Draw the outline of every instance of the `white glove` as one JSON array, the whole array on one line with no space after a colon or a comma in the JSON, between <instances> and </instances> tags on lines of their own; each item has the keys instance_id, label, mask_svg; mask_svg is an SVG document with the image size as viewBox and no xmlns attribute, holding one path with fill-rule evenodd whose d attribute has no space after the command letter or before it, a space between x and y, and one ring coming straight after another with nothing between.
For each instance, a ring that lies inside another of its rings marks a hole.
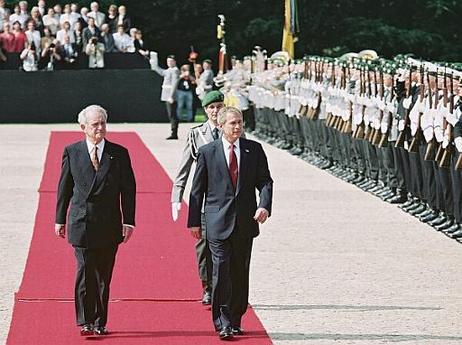
<instances>
[{"instance_id":1,"label":"white glove","mask_svg":"<svg viewBox=\"0 0 462 345\"><path fill-rule=\"evenodd\" d=\"M462 153L462 137L458 137L454 139L454 143L456 148L459 153Z\"/></svg>"},{"instance_id":2,"label":"white glove","mask_svg":"<svg viewBox=\"0 0 462 345\"><path fill-rule=\"evenodd\" d=\"M442 143L442 148L445 149L446 149L449 144L449 140L448 136L444 136Z\"/></svg>"},{"instance_id":3,"label":"white glove","mask_svg":"<svg viewBox=\"0 0 462 345\"><path fill-rule=\"evenodd\" d=\"M172 202L172 217L173 221L176 221L178 218L179 212L181 208L181 203L179 202Z\"/></svg>"}]
</instances>

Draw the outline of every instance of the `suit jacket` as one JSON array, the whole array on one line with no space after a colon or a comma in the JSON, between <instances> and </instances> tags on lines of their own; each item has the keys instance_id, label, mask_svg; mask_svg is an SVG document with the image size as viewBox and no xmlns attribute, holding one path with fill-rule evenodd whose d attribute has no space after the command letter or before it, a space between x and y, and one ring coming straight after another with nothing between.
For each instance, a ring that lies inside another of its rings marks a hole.
<instances>
[{"instance_id":1,"label":"suit jacket","mask_svg":"<svg viewBox=\"0 0 462 345\"><path fill-rule=\"evenodd\" d=\"M256 237L259 233L259 225L253 218L257 207L256 192L258 188L260 199L258 206L266 209L271 215L273 181L270 175L266 156L261 145L254 141L240 138L240 165L236 190L233 187L224 153L222 140L217 140L200 148L190 197L189 208L188 227L201 226L201 212L202 204L205 197L205 205L204 209L206 225L207 239L212 240L226 240L235 230L242 236Z\"/></svg>"},{"instance_id":2,"label":"suit jacket","mask_svg":"<svg viewBox=\"0 0 462 345\"><path fill-rule=\"evenodd\" d=\"M180 72L177 66L167 69L163 69L157 65L154 65L153 68L159 75L163 76L163 79L161 95L161 101L167 102L171 98L176 99L176 90L179 79Z\"/></svg>"},{"instance_id":3,"label":"suit jacket","mask_svg":"<svg viewBox=\"0 0 462 345\"><path fill-rule=\"evenodd\" d=\"M108 53L117 52L117 50L115 46L115 42L112 33L110 33L103 35L99 36L101 37L101 42L104 44L105 48L105 52Z\"/></svg>"},{"instance_id":4,"label":"suit jacket","mask_svg":"<svg viewBox=\"0 0 462 345\"><path fill-rule=\"evenodd\" d=\"M106 141L99 168L96 174L93 168L85 140L66 147L63 154L61 174L58 189L56 215L56 224L66 224L66 214L69 207L69 212L67 224L68 232L68 242L75 246L91 248L102 248L123 242L122 224L135 225L135 205L136 185L128 151L122 146Z\"/></svg>"}]
</instances>

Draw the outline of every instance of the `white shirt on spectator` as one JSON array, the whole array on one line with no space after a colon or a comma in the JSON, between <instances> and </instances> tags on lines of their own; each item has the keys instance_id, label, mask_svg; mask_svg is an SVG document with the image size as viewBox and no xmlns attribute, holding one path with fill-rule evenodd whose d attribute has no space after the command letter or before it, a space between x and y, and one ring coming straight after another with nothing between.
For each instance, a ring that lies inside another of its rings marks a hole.
<instances>
[{"instance_id":1,"label":"white shirt on spectator","mask_svg":"<svg viewBox=\"0 0 462 345\"><path fill-rule=\"evenodd\" d=\"M60 16L60 22L61 28L65 22L69 22L71 29L73 29L75 24L78 19L78 18L76 19L71 13L67 14L65 13Z\"/></svg>"},{"instance_id":2,"label":"white shirt on spectator","mask_svg":"<svg viewBox=\"0 0 462 345\"><path fill-rule=\"evenodd\" d=\"M38 70L37 63L37 55L28 49L27 48L22 51L20 57L23 61L23 69L26 71L36 71Z\"/></svg>"},{"instance_id":3,"label":"white shirt on spectator","mask_svg":"<svg viewBox=\"0 0 462 345\"><path fill-rule=\"evenodd\" d=\"M70 39L70 43L75 43L75 38L74 31L72 30L67 31L67 32L63 29L62 29L57 32L56 37L57 39L61 44L64 43L64 35L68 35Z\"/></svg>"},{"instance_id":4,"label":"white shirt on spectator","mask_svg":"<svg viewBox=\"0 0 462 345\"><path fill-rule=\"evenodd\" d=\"M123 52L127 52L129 48L133 46L134 48L134 44L133 41L129 35L125 33L121 34L117 32L113 34L115 45L118 51Z\"/></svg>"},{"instance_id":5,"label":"white shirt on spectator","mask_svg":"<svg viewBox=\"0 0 462 345\"><path fill-rule=\"evenodd\" d=\"M44 26L48 27L51 33L55 36L58 30L59 26L59 21L54 17L56 16L51 16L47 14L48 15L43 16L43 22Z\"/></svg>"},{"instance_id":6,"label":"white shirt on spectator","mask_svg":"<svg viewBox=\"0 0 462 345\"><path fill-rule=\"evenodd\" d=\"M87 17L91 17L95 19L95 24L99 29L101 25L105 23L105 17L106 17L104 13L97 11L99 12L97 12L92 11L87 14Z\"/></svg>"},{"instance_id":7,"label":"white shirt on spectator","mask_svg":"<svg viewBox=\"0 0 462 345\"><path fill-rule=\"evenodd\" d=\"M35 47L36 47L37 51L39 51L41 46L41 39L40 32L36 30L32 31L32 32L28 30L25 32L28 42L30 43L34 43Z\"/></svg>"},{"instance_id":8,"label":"white shirt on spectator","mask_svg":"<svg viewBox=\"0 0 462 345\"><path fill-rule=\"evenodd\" d=\"M25 27L26 18L25 20L24 17L15 13L14 13L9 17L10 25L12 26L14 22L18 21L21 25L21 28L24 29Z\"/></svg>"}]
</instances>

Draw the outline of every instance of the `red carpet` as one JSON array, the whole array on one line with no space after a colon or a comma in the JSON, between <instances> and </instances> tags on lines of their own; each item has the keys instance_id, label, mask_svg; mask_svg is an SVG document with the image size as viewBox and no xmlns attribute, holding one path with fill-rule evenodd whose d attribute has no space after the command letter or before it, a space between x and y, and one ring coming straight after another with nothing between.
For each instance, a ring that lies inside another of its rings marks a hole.
<instances>
[{"instance_id":1,"label":"red carpet","mask_svg":"<svg viewBox=\"0 0 462 345\"><path fill-rule=\"evenodd\" d=\"M134 235L128 244L120 246L112 283L109 325L111 335L103 339L83 338L78 335L78 328L74 326L73 286L75 270L75 261L71 247L67 242L56 238L53 232L56 191L63 149L67 144L83 139L82 134L77 132L52 132L42 180L39 191L40 195L34 231L24 274L15 305L7 344L79 344L86 340L96 340L111 344L221 344L213 330L210 312L197 301L201 293L200 283L197 276L193 241L184 228L186 221L186 212L182 212L179 221L175 223L170 218L170 194L172 182L159 163L135 133L112 133L107 138L126 147L130 152L137 182L137 226ZM272 344L254 311L250 308L243 324L248 334L235 339L243 344Z\"/></svg>"}]
</instances>

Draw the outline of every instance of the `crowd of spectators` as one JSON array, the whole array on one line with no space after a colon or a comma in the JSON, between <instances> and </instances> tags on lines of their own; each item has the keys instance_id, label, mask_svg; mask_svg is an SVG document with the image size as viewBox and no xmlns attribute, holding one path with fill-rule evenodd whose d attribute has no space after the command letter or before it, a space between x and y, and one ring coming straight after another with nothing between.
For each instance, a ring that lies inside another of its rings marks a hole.
<instances>
[{"instance_id":1,"label":"crowd of spectators","mask_svg":"<svg viewBox=\"0 0 462 345\"><path fill-rule=\"evenodd\" d=\"M0 65L7 61L9 53L18 53L22 62L21 68L25 71L52 70L56 68L63 69L70 69L86 67L91 68L104 68L104 53L137 53L149 59L149 51L145 48L141 30L132 27L132 21L125 6L110 5L106 14L101 11L98 2L92 2L89 10L86 6L81 8L75 3L47 7L46 0L38 0L37 4L29 9L29 2L21 1L11 9L7 7L4 0L0 0ZM82 67L82 62L89 65Z\"/></svg>"}]
</instances>

